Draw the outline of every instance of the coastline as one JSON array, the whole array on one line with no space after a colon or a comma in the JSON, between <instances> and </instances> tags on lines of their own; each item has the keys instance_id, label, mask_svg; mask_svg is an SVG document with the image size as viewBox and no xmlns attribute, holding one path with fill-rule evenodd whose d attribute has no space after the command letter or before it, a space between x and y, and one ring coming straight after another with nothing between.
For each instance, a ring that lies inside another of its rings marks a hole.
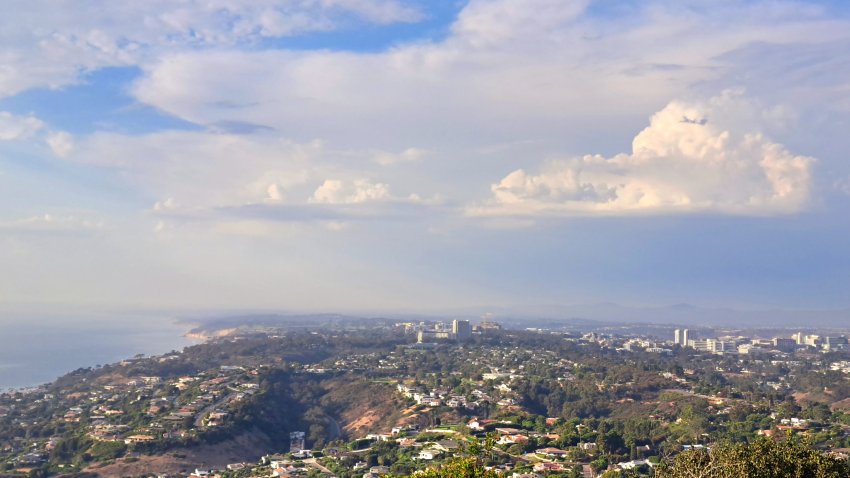
<instances>
[{"instance_id":1,"label":"coastline","mask_svg":"<svg viewBox=\"0 0 850 478\"><path fill-rule=\"evenodd\" d=\"M203 337L191 333L194 326L174 317L124 317L107 320L89 317L79 318L23 318L5 321L0 339L0 363L9 362L9 366L0 368L0 393L8 393L34 391L79 368L95 367L102 364L116 363L139 354L147 356L158 355L205 342Z\"/></svg>"},{"instance_id":2,"label":"coastline","mask_svg":"<svg viewBox=\"0 0 850 478\"><path fill-rule=\"evenodd\" d=\"M209 331L203 330L199 330L197 326L184 334L187 339L193 340L199 343L204 343L216 339L230 336L237 332L238 328L234 327L230 328L216 329Z\"/></svg>"}]
</instances>

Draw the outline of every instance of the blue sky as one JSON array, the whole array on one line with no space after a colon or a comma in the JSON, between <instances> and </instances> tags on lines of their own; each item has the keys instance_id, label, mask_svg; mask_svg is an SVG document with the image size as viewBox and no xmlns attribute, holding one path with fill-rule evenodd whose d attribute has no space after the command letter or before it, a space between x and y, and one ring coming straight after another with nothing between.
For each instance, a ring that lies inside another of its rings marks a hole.
<instances>
[{"instance_id":1,"label":"blue sky","mask_svg":"<svg viewBox=\"0 0 850 478\"><path fill-rule=\"evenodd\" d=\"M151 107L135 101L128 91L133 81L141 75L141 70L137 67L108 67L80 75L79 84L70 85L60 89L44 88L36 88L0 100L0 107L5 111L22 116L33 115L55 127L76 135L84 135L91 134L99 130L110 130L133 134L142 134L167 129L198 129L196 125L162 113Z\"/></svg>"},{"instance_id":2,"label":"blue sky","mask_svg":"<svg viewBox=\"0 0 850 478\"><path fill-rule=\"evenodd\" d=\"M82 0L76 5L37 1L5 3L0 17L0 311L131 308L405 311L616 302L646 306L686 302L709 306L825 309L849 307L850 170L845 151L850 151L850 9L845 2L528 0L417 1L387 0L145 2L138 5Z\"/></svg>"}]
</instances>

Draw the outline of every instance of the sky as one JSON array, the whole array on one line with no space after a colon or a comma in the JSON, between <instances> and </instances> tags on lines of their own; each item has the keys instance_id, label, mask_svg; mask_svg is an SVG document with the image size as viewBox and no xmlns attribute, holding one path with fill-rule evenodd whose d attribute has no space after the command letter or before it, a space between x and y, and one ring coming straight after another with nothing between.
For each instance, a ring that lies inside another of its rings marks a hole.
<instances>
[{"instance_id":1,"label":"sky","mask_svg":"<svg viewBox=\"0 0 850 478\"><path fill-rule=\"evenodd\" d=\"M144 2L8 0L0 4L0 313L161 308L170 310L411 311L610 302L639 305L688 303L706 306L801 309L850 308L850 68L850 4L844 1L620 0L149 0Z\"/></svg>"}]
</instances>

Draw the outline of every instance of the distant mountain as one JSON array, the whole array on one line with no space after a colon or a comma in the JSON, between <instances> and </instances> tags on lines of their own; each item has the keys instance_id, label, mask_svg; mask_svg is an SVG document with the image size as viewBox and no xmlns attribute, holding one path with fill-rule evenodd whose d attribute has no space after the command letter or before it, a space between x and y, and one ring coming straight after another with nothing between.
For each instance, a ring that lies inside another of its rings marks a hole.
<instances>
[{"instance_id":1,"label":"distant mountain","mask_svg":"<svg viewBox=\"0 0 850 478\"><path fill-rule=\"evenodd\" d=\"M664 323L688 326L785 327L850 327L850 309L826 310L760 309L708 308L683 303L652 307L626 306L608 302L602 303L565 306L518 306L490 311L497 321L499 316L518 318L525 316L531 318L547 318L563 320L569 318L607 322L630 323Z\"/></svg>"},{"instance_id":2,"label":"distant mountain","mask_svg":"<svg viewBox=\"0 0 850 478\"><path fill-rule=\"evenodd\" d=\"M631 306L608 302L569 305L541 304L494 307L483 306L436 310L426 313L400 311L392 313L382 312L341 314L333 313L283 313L255 312L211 314L204 317L184 318L185 322L195 324L194 332L207 332L235 327L272 327L297 328L319 324L354 327L361 326L366 322L373 324L379 322L449 320L456 318L478 322L486 318L518 328L563 325L574 326L581 329L594 328L608 324L662 324L689 327L778 328L850 328L850 309L821 310L716 308L698 306L686 303L680 303L664 306Z\"/></svg>"}]
</instances>

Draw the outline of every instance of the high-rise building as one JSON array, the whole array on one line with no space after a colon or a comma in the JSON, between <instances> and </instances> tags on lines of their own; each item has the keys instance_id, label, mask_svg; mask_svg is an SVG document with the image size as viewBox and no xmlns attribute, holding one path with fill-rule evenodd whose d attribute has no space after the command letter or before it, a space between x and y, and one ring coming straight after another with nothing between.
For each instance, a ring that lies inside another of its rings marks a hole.
<instances>
[{"instance_id":1,"label":"high-rise building","mask_svg":"<svg viewBox=\"0 0 850 478\"><path fill-rule=\"evenodd\" d=\"M466 340L471 337L472 329L469 320L459 320L455 319L452 323L452 331L455 336L457 340Z\"/></svg>"},{"instance_id":2,"label":"high-rise building","mask_svg":"<svg viewBox=\"0 0 850 478\"><path fill-rule=\"evenodd\" d=\"M834 350L844 348L848 345L848 338L845 336L826 336L822 338L822 346L827 350Z\"/></svg>"},{"instance_id":3,"label":"high-rise building","mask_svg":"<svg viewBox=\"0 0 850 478\"><path fill-rule=\"evenodd\" d=\"M817 335L806 335L804 338L804 344L806 345L815 347L820 345L822 342L821 336Z\"/></svg>"},{"instance_id":4,"label":"high-rise building","mask_svg":"<svg viewBox=\"0 0 850 478\"><path fill-rule=\"evenodd\" d=\"M677 328L674 332L674 344L684 345L682 343L681 330Z\"/></svg>"},{"instance_id":5,"label":"high-rise building","mask_svg":"<svg viewBox=\"0 0 850 478\"><path fill-rule=\"evenodd\" d=\"M695 338L691 336L689 329L685 329L682 331L681 342L681 343L683 347L688 346L689 342Z\"/></svg>"},{"instance_id":6,"label":"high-rise building","mask_svg":"<svg viewBox=\"0 0 850 478\"><path fill-rule=\"evenodd\" d=\"M793 352L797 345L797 341L793 339L785 338L777 338L772 338L772 346L778 350L785 352Z\"/></svg>"}]
</instances>

